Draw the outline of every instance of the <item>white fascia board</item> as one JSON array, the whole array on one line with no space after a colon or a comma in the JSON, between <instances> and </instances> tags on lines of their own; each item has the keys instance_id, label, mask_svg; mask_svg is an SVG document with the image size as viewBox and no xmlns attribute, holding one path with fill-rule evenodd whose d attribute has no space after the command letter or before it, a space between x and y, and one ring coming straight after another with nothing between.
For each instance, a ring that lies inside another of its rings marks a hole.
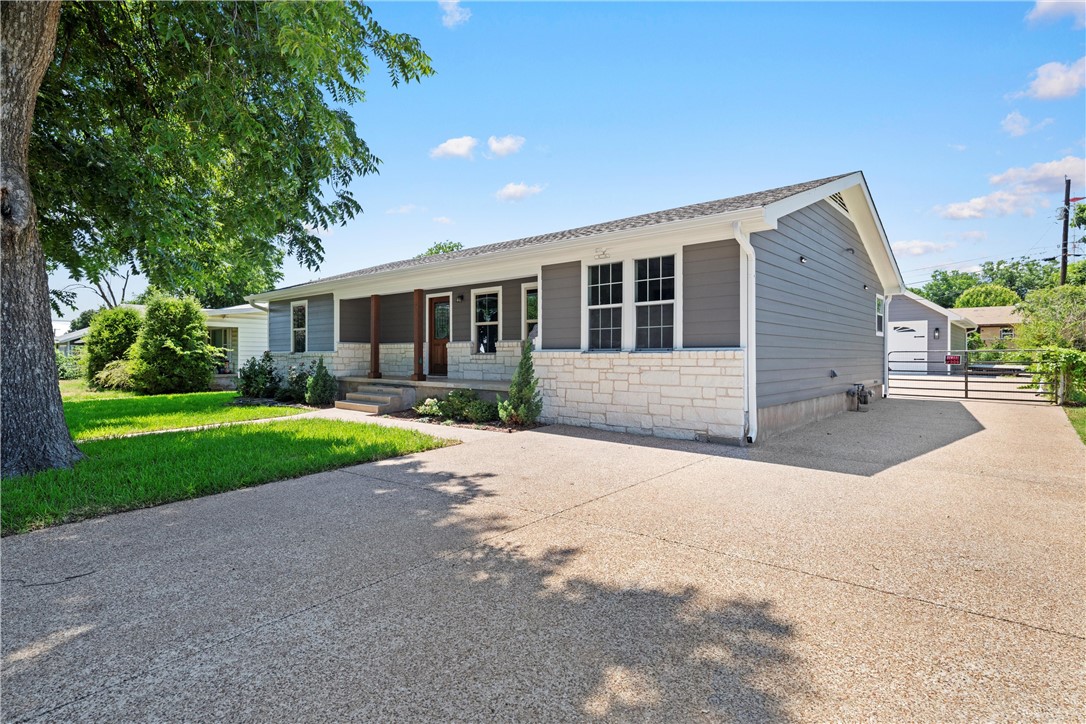
<instances>
[{"instance_id":1,"label":"white fascia board","mask_svg":"<svg viewBox=\"0 0 1086 724\"><path fill-rule=\"evenodd\" d=\"M246 297L249 302L261 302L298 299L335 290L341 299L374 294L402 293L417 288L429 289L485 283L537 275L541 266L578 258L596 248L621 247L623 254L640 250L653 251L663 243L689 245L733 238L731 223L738 220L753 231L773 228L765 223L761 208L756 208L625 230L489 253L474 257L451 259L442 263L404 269L397 269L356 277L314 282Z\"/></svg>"},{"instance_id":2,"label":"white fascia board","mask_svg":"<svg viewBox=\"0 0 1086 724\"><path fill-rule=\"evenodd\" d=\"M775 225L780 218L813 204L835 193L840 193L844 200L862 241L883 286L884 294L891 295L905 291L904 282L862 172L855 172L817 187L765 206L766 220Z\"/></svg>"}]
</instances>

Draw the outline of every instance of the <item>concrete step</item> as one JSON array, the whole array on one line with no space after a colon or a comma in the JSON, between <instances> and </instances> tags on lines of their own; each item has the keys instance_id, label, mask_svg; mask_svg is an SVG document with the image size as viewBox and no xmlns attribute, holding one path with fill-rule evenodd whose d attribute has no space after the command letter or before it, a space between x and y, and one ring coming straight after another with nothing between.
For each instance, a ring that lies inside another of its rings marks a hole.
<instances>
[{"instance_id":1,"label":"concrete step","mask_svg":"<svg viewBox=\"0 0 1086 724\"><path fill-rule=\"evenodd\" d=\"M357 393L371 393L383 395L401 395L405 388L389 385L371 384L354 382L353 384Z\"/></svg>"},{"instance_id":2,"label":"concrete step","mask_svg":"<svg viewBox=\"0 0 1086 724\"><path fill-rule=\"evenodd\" d=\"M402 396L398 393L394 394L374 393L367 390L362 391L346 393L346 400L354 402L377 404L390 404L402 402Z\"/></svg>"},{"instance_id":3,"label":"concrete step","mask_svg":"<svg viewBox=\"0 0 1086 724\"><path fill-rule=\"evenodd\" d=\"M356 402L345 400L340 400L335 402L335 408L374 414L382 414L392 411L394 406L390 404L377 404Z\"/></svg>"}]
</instances>

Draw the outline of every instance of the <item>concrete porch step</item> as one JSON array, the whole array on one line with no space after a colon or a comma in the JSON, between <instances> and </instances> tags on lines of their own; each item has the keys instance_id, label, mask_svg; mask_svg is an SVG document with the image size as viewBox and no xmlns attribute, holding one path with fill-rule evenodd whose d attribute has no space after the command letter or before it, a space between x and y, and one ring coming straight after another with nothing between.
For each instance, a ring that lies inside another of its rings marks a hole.
<instances>
[{"instance_id":1,"label":"concrete porch step","mask_svg":"<svg viewBox=\"0 0 1086 724\"><path fill-rule=\"evenodd\" d=\"M398 405L383 403L374 403L358 402L346 400L339 400L335 402L336 409L342 409L373 414L383 414L401 409Z\"/></svg>"},{"instance_id":2,"label":"concrete porch step","mask_svg":"<svg viewBox=\"0 0 1086 724\"><path fill-rule=\"evenodd\" d=\"M380 404L390 404L402 402L402 396L398 393L379 393L366 390L359 392L352 392L346 393L345 397L347 401L363 403Z\"/></svg>"}]
</instances>

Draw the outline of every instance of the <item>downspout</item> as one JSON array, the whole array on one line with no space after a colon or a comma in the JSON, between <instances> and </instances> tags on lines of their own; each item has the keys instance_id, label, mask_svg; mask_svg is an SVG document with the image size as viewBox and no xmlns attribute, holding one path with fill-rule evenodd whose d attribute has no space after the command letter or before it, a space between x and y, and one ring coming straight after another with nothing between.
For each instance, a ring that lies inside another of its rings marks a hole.
<instances>
[{"instance_id":1,"label":"downspout","mask_svg":"<svg viewBox=\"0 0 1086 724\"><path fill-rule=\"evenodd\" d=\"M248 300L247 300L250 306L259 310L266 313L269 313L269 307L263 307L256 303Z\"/></svg>"},{"instance_id":2,"label":"downspout","mask_svg":"<svg viewBox=\"0 0 1086 724\"><path fill-rule=\"evenodd\" d=\"M747 421L746 442L751 443L756 442L758 433L757 406L756 351L756 294L755 253L748 234L743 230L741 221L733 221L734 235L747 262L745 277L742 281L745 288L745 317L741 326L741 345L744 349L744 411Z\"/></svg>"},{"instance_id":3,"label":"downspout","mask_svg":"<svg viewBox=\"0 0 1086 724\"><path fill-rule=\"evenodd\" d=\"M887 398L889 389L889 363L888 359L890 335L889 330L889 311L892 299L896 295L890 294L884 296L883 315L883 373L882 398ZM950 336L950 331L948 328L948 339Z\"/></svg>"}]
</instances>

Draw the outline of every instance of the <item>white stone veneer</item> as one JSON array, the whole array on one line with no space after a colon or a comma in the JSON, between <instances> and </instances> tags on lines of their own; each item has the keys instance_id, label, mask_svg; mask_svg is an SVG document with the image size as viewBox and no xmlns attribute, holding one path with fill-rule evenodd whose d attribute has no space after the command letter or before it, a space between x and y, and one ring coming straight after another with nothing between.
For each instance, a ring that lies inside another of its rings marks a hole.
<instances>
[{"instance_id":1,"label":"white stone veneer","mask_svg":"<svg viewBox=\"0 0 1086 724\"><path fill-rule=\"evenodd\" d=\"M691 439L709 437L742 439L744 432L743 394L743 350L680 350L669 352L634 352L594 353L540 350L532 356L544 403L542 421L664 437Z\"/></svg>"},{"instance_id":2,"label":"white stone veneer","mask_svg":"<svg viewBox=\"0 0 1086 724\"><path fill-rule=\"evenodd\" d=\"M340 343L337 352L311 352L301 353L275 352L271 353L280 371L285 377L287 368L292 365L307 364L315 362L318 358L323 357L326 365L334 376L365 376L369 371L370 347L369 343Z\"/></svg>"},{"instance_id":3,"label":"white stone veneer","mask_svg":"<svg viewBox=\"0 0 1086 724\"><path fill-rule=\"evenodd\" d=\"M507 381L511 379L519 361L522 341L500 341L496 343L496 352L492 354L473 353L473 342L449 342L447 346L448 360L448 379L486 380L491 381Z\"/></svg>"}]
</instances>

